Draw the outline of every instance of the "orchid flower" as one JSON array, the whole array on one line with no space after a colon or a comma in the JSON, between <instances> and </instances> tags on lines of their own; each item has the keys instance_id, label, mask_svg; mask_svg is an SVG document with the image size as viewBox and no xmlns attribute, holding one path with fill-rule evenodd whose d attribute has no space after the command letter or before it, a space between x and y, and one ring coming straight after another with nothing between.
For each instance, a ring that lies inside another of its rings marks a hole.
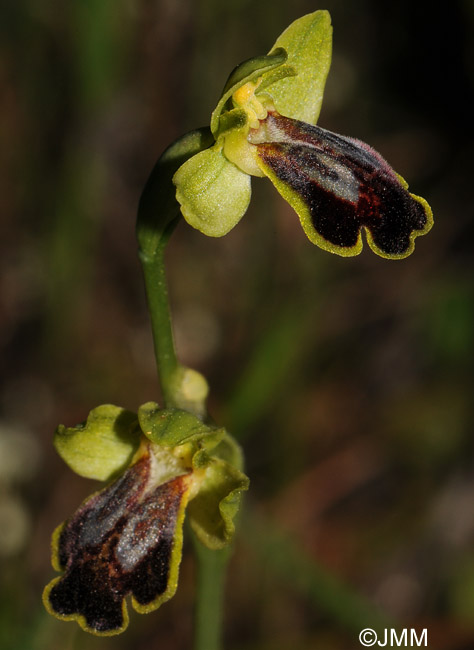
<instances>
[{"instance_id":1,"label":"orchid flower","mask_svg":"<svg viewBox=\"0 0 474 650\"><path fill-rule=\"evenodd\" d=\"M192 156L177 169L173 179L182 214L189 224L209 236L219 237L228 233L240 220L247 210L251 195L251 176L267 177L296 212L308 239L321 248L343 256L358 255L363 247L362 234L364 230L369 247L380 256L394 259L407 257L413 250L415 238L429 231L433 223L431 209L424 199L408 192L408 185L377 152L361 141L333 133L315 125L319 115L324 87L331 60L331 25L327 11L317 11L295 21L279 37L268 55L245 61L232 72L211 118L210 130L214 139L212 146Z\"/></svg>"},{"instance_id":2,"label":"orchid flower","mask_svg":"<svg viewBox=\"0 0 474 650\"><path fill-rule=\"evenodd\" d=\"M52 537L52 568L63 573L46 586L43 597L47 611L63 620L76 620L84 630L97 635L111 635L121 633L129 625L125 598L130 595L133 608L140 613L149 613L173 596L176 590L181 556L185 512L198 539L208 548L219 549L229 544L234 532L233 519L238 509L242 491L247 489L248 479L240 470L242 463L240 449L225 430L206 425L198 417L180 409L160 409L156 403L150 402L140 407L137 415L114 405L103 405L93 410L85 423L72 428L58 427L55 438L56 449L71 468L81 476L111 482L86 500L71 518L57 528Z\"/></svg>"}]
</instances>

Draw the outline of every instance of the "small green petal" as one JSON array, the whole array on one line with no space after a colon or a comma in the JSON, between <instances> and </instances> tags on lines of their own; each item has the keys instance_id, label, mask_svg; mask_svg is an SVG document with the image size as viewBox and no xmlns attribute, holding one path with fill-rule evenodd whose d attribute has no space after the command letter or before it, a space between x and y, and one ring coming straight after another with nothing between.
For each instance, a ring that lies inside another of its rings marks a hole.
<instances>
[{"instance_id":1,"label":"small green petal","mask_svg":"<svg viewBox=\"0 0 474 650\"><path fill-rule=\"evenodd\" d=\"M258 94L259 94L273 84L282 79L296 76L297 72L294 67L284 64L262 75L262 80L258 87Z\"/></svg>"},{"instance_id":2,"label":"small green petal","mask_svg":"<svg viewBox=\"0 0 474 650\"><path fill-rule=\"evenodd\" d=\"M227 102L236 90L248 82L253 81L264 74L280 66L285 63L287 56L286 52L282 49L273 48L272 53L252 58L238 65L231 73L226 83L221 97L215 109L212 113L210 127L215 137L219 129L219 120L222 113Z\"/></svg>"},{"instance_id":3,"label":"small green petal","mask_svg":"<svg viewBox=\"0 0 474 650\"><path fill-rule=\"evenodd\" d=\"M218 237L225 235L237 224L245 213L250 202L251 192L250 177L239 169L224 156L220 142L213 147L201 152L191 158L182 165L173 177L173 181L177 188L176 197L181 206L182 213L189 224L207 236Z\"/></svg>"},{"instance_id":4,"label":"small green petal","mask_svg":"<svg viewBox=\"0 0 474 650\"><path fill-rule=\"evenodd\" d=\"M140 434L136 414L114 405L102 405L92 410L85 423L70 428L60 425L55 432L54 445L61 458L68 464L71 469L82 477L105 481L126 468L139 446Z\"/></svg>"},{"instance_id":5,"label":"small green petal","mask_svg":"<svg viewBox=\"0 0 474 650\"><path fill-rule=\"evenodd\" d=\"M219 457L209 456L207 452L203 450L194 454L193 465L198 472L200 468L205 468L204 478L200 486L197 496L189 503L188 512L191 527L200 541L207 547L211 549L220 549L231 543L235 530L234 520L239 510L243 491L248 490L249 480L244 473L231 464ZM235 449L231 449L230 454L235 455ZM224 445L230 436L220 443ZM236 443L232 442L234 448Z\"/></svg>"},{"instance_id":6,"label":"small green petal","mask_svg":"<svg viewBox=\"0 0 474 650\"><path fill-rule=\"evenodd\" d=\"M332 41L332 28L329 12L321 10L302 17L292 23L280 36L275 43L272 52L276 48L284 48L288 55L287 64L296 70L297 75L279 80L267 88L274 101L277 111L283 115L304 121L311 124L315 124L319 116L325 84L331 63Z\"/></svg>"},{"instance_id":7,"label":"small green petal","mask_svg":"<svg viewBox=\"0 0 474 650\"><path fill-rule=\"evenodd\" d=\"M248 122L248 116L245 110L240 108L236 108L230 111L226 111L221 115L219 127L219 135L224 135L232 131L239 130L245 128Z\"/></svg>"}]
</instances>

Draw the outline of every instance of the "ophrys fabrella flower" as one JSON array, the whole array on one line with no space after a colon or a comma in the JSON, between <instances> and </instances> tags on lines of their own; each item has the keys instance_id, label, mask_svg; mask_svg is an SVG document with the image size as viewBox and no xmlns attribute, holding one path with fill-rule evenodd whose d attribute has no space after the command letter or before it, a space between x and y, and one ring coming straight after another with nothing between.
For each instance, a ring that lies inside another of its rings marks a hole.
<instances>
[{"instance_id":1,"label":"ophrys fabrella flower","mask_svg":"<svg viewBox=\"0 0 474 650\"><path fill-rule=\"evenodd\" d=\"M142 614L152 611L174 595L177 585L183 538L182 530L185 511L199 540L209 548L218 549L228 544L234 533L233 519L238 509L242 491L247 488L248 479L240 470L241 460L239 448L224 430L208 426L189 413L175 409L161 409L154 402L141 406L137 415L113 405L100 406L91 412L86 423L70 429L59 427L55 440L56 448L72 469L86 477L107 480L119 474L110 484L86 500L71 518L57 528L52 539L52 566L64 574L53 580L44 590L44 603L50 613L64 620L76 620L84 630L101 635L118 634L128 626L128 615L125 599L129 595L134 609Z\"/></svg>"},{"instance_id":2,"label":"ophrys fabrella flower","mask_svg":"<svg viewBox=\"0 0 474 650\"><path fill-rule=\"evenodd\" d=\"M176 195L185 219L204 234L219 237L230 231L246 212L251 196L251 176L266 176L297 213L308 239L320 247L343 256L357 255L363 249L362 232L366 234L368 244L378 255L394 259L407 257L413 250L415 238L429 231L433 223L431 209L425 200L409 192L407 184L376 151L361 141L332 133L315 125L319 114L324 86L331 59L331 27L328 12L319 11L298 19L278 38L270 54L247 61L232 73L211 119L211 129L215 144L188 159L175 173Z\"/></svg>"}]
</instances>

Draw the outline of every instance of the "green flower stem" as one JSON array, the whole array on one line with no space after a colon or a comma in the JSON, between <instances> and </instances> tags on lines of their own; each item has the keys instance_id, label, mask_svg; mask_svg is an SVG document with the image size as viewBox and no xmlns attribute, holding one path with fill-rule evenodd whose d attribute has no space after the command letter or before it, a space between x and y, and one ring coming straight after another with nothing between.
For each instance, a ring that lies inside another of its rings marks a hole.
<instances>
[{"instance_id":1,"label":"green flower stem","mask_svg":"<svg viewBox=\"0 0 474 650\"><path fill-rule=\"evenodd\" d=\"M194 650L220 650L222 646L223 609L226 570L231 551L228 547L221 550L210 550L200 543L193 534L194 543L197 562L197 583L196 588L197 594L195 608L194 633Z\"/></svg>"},{"instance_id":2,"label":"green flower stem","mask_svg":"<svg viewBox=\"0 0 474 650\"><path fill-rule=\"evenodd\" d=\"M174 167L169 168L169 163L164 162L164 154L158 161L151 173L140 198L136 227L136 232L139 249L139 257L141 261L150 316L157 368L166 408L176 406L175 394L178 374L180 369L175 352L164 262L164 257L166 246L178 221L179 210L175 199L172 178Z\"/></svg>"},{"instance_id":3,"label":"green flower stem","mask_svg":"<svg viewBox=\"0 0 474 650\"><path fill-rule=\"evenodd\" d=\"M153 337L156 362L166 408L176 406L175 393L177 382L177 377L181 368L177 358L174 344L168 295L164 262L165 248L171 232L163 236L154 252L150 254L142 251L140 256L144 277Z\"/></svg>"},{"instance_id":4,"label":"green flower stem","mask_svg":"<svg viewBox=\"0 0 474 650\"><path fill-rule=\"evenodd\" d=\"M165 248L178 221L180 214L172 178L177 169L190 157L212 145L213 139L209 129L205 128L193 131L176 140L161 156L152 171L140 198L137 217L136 232L143 271L151 321L157 367L166 407L181 405L178 394L184 369L177 361L173 337L164 263Z\"/></svg>"}]
</instances>

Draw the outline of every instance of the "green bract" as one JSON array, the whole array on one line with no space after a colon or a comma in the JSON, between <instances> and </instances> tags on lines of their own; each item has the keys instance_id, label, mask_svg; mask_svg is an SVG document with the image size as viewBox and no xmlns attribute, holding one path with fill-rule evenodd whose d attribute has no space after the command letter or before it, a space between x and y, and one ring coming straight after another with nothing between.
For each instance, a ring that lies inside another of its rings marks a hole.
<instances>
[{"instance_id":1,"label":"green bract","mask_svg":"<svg viewBox=\"0 0 474 650\"><path fill-rule=\"evenodd\" d=\"M170 180L178 169L187 159L213 144L214 139L208 126L185 134L172 143L162 154L155 165L148 179L140 199L139 210L139 217L136 230L140 256L142 260L154 255L165 234L167 228L180 213L175 198L175 188ZM157 221L157 213L160 217Z\"/></svg>"},{"instance_id":2,"label":"green bract","mask_svg":"<svg viewBox=\"0 0 474 650\"><path fill-rule=\"evenodd\" d=\"M64 620L76 620L85 631L101 635L110 635L122 632L129 622L125 598L130 595L134 609L141 613L152 612L176 592L182 545L182 531L185 512L198 539L210 549L220 549L229 544L234 534L234 519L239 509L242 492L248 488L248 479L242 471L242 456L239 446L224 429L205 424L199 417L187 411L174 408L162 409L153 401L139 407L138 415L112 405L100 406L91 412L85 424L71 428L59 427L55 439L55 447L73 470L86 477L107 480L121 472L111 483L85 501L71 518L58 527L53 535L53 567L64 574L53 580L44 591L45 606L50 613Z\"/></svg>"}]
</instances>

